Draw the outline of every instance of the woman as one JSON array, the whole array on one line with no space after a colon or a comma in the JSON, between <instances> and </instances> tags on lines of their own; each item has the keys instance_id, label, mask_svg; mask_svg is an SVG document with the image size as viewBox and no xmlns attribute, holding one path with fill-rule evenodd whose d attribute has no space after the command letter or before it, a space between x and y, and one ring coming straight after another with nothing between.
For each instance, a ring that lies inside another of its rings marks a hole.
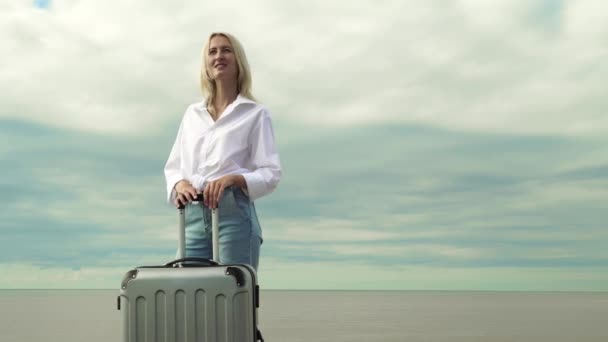
<instances>
[{"instance_id":1,"label":"woman","mask_svg":"<svg viewBox=\"0 0 608 342\"><path fill-rule=\"evenodd\" d=\"M210 208L219 208L219 256L222 263L243 263L251 265L257 270L262 236L253 201L274 191L281 177L281 167L275 143L270 113L263 105L256 103L251 93L251 75L243 47L232 35L225 33L212 33L203 48L203 60L200 77L204 100L188 107L181 122L176 139L164 169L169 200L177 206L186 204L186 257L212 258ZM203 193L204 203L192 204L199 193Z\"/></svg>"}]
</instances>

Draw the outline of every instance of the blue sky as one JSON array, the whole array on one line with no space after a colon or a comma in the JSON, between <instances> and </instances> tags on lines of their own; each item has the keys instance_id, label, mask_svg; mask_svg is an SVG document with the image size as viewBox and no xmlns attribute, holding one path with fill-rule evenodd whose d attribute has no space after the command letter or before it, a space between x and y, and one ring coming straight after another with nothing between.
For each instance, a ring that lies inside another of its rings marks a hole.
<instances>
[{"instance_id":1,"label":"blue sky","mask_svg":"<svg viewBox=\"0 0 608 342\"><path fill-rule=\"evenodd\" d=\"M34 0L33 2L34 6L42 9L46 9L50 8L51 4L51 0Z\"/></svg>"},{"instance_id":2,"label":"blue sky","mask_svg":"<svg viewBox=\"0 0 608 342\"><path fill-rule=\"evenodd\" d=\"M245 46L253 71L255 95L271 109L285 176L276 192L256 203L265 236L260 263L260 283L266 289L340 289L608 291L608 261L605 204L608 199L608 103L605 93L608 22L608 4L600 1L429 1L359 2L348 8L324 2L286 3L268 0L239 6L186 1L183 7L144 3L64 1L5 4L0 20L4 64L0 65L0 133L4 136L0 157L5 173L0 179L0 237L0 288L116 288L124 272L135 266L164 263L174 256L177 236L175 210L165 203L163 167L185 107L201 98L197 86L200 50L207 35L216 29L234 33ZM216 13L231 13L231 21Z\"/></svg>"}]
</instances>

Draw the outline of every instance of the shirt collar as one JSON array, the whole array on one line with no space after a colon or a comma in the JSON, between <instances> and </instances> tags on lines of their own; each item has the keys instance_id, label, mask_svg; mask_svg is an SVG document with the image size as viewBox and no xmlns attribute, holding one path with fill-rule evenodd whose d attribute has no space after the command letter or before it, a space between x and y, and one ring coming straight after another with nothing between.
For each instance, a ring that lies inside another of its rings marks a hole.
<instances>
[{"instance_id":1,"label":"shirt collar","mask_svg":"<svg viewBox=\"0 0 608 342\"><path fill-rule=\"evenodd\" d=\"M254 101L240 94L238 94L236 99L228 106L233 108L225 115L230 115L234 110L237 107L242 104L251 104L255 105L258 104ZM202 101L198 103L199 108L201 112L206 112L207 103L206 96Z\"/></svg>"},{"instance_id":2,"label":"shirt collar","mask_svg":"<svg viewBox=\"0 0 608 342\"><path fill-rule=\"evenodd\" d=\"M238 106L239 104L243 104L247 103L252 104L257 104L256 102L240 94L238 94L236 99L235 100L232 104L235 106ZM200 104L202 108L206 108L207 104L207 101L206 96L200 103Z\"/></svg>"},{"instance_id":3,"label":"shirt collar","mask_svg":"<svg viewBox=\"0 0 608 342\"><path fill-rule=\"evenodd\" d=\"M235 102L236 105L243 103L257 104L256 103L256 102L240 94L238 94L236 99Z\"/></svg>"}]
</instances>

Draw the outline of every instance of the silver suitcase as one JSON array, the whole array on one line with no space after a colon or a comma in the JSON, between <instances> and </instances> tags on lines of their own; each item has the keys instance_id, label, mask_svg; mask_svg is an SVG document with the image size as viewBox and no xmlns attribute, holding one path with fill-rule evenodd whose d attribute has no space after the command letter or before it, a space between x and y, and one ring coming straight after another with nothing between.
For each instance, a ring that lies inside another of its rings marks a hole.
<instances>
[{"instance_id":1,"label":"silver suitcase","mask_svg":"<svg viewBox=\"0 0 608 342\"><path fill-rule=\"evenodd\" d=\"M117 301L118 310L123 312L123 342L150 342L154 341L173 342L239 342L264 341L257 325L257 309L259 305L259 288L257 284L255 271L251 266L238 264L226 265L218 263L218 214L217 209L212 210L213 260L198 258L184 258L185 241L184 207L179 208L179 238L178 259L160 266L142 266L131 270L125 274Z\"/></svg>"}]
</instances>

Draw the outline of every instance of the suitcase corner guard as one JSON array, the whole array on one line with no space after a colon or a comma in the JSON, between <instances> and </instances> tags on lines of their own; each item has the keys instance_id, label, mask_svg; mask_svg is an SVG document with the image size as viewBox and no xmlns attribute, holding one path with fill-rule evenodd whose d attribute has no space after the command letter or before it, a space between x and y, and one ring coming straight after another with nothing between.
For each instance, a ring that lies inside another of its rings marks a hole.
<instances>
[{"instance_id":1,"label":"suitcase corner guard","mask_svg":"<svg viewBox=\"0 0 608 342\"><path fill-rule=\"evenodd\" d=\"M136 269L134 269L129 271L125 274L121 283L121 287L123 290L127 288L128 282L136 278L137 276L138 270Z\"/></svg>"}]
</instances>

